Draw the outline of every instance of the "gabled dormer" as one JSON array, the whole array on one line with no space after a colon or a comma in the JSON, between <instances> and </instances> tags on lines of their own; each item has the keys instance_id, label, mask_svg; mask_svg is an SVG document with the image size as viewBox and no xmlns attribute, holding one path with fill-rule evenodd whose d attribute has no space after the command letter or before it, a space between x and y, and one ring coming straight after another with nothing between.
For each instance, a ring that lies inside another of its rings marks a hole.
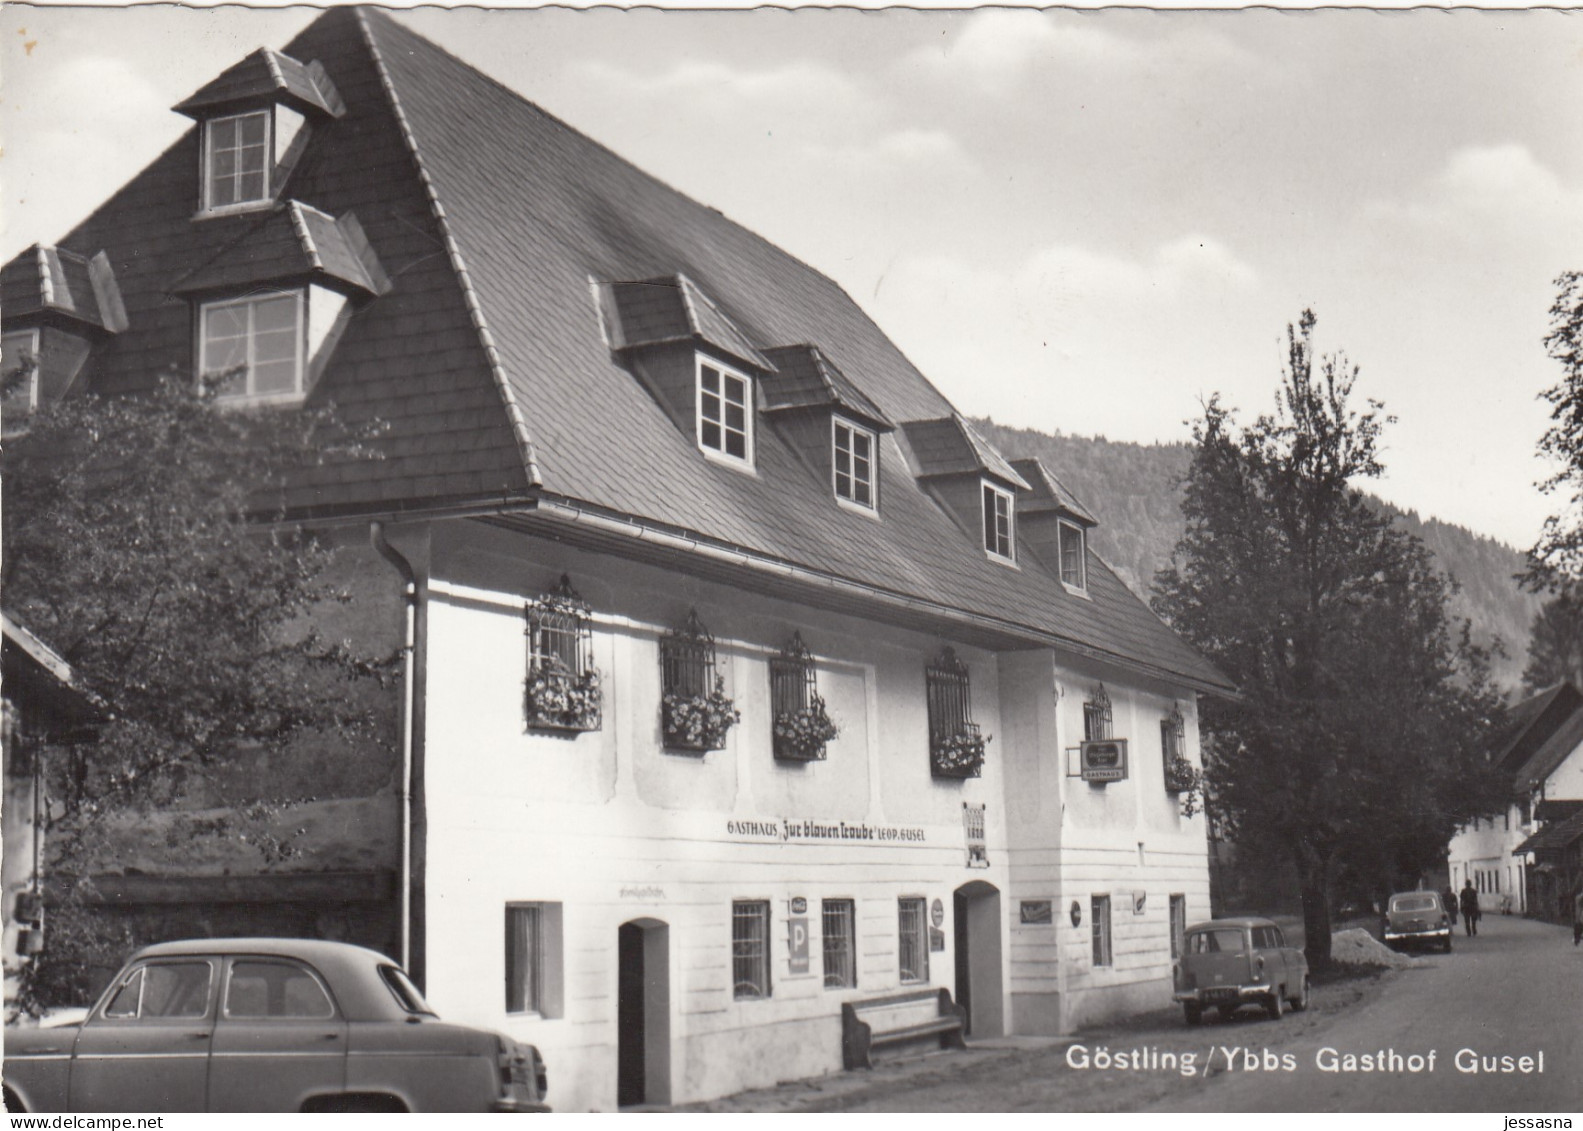
<instances>
[{"instance_id":1,"label":"gabled dormer","mask_svg":"<svg viewBox=\"0 0 1583 1131\"><path fill-rule=\"evenodd\" d=\"M1066 486L1036 458L1012 460L1012 467L1027 480L1031 488L1019 498L1022 534L1025 543L1060 580L1068 591L1076 595L1088 595L1087 547L1089 532L1098 525L1097 520Z\"/></svg>"},{"instance_id":2,"label":"gabled dormer","mask_svg":"<svg viewBox=\"0 0 1583 1131\"><path fill-rule=\"evenodd\" d=\"M345 104L322 66L317 61L307 64L266 48L247 56L173 109L198 121L201 133L199 151L198 217L219 215L268 206L278 198L291 171L306 146L313 124L343 116Z\"/></svg>"},{"instance_id":3,"label":"gabled dormer","mask_svg":"<svg viewBox=\"0 0 1583 1131\"><path fill-rule=\"evenodd\" d=\"M195 375L208 380L227 375L217 392L222 398L261 403L300 401L310 390L357 303L389 291L390 284L354 213L336 218L297 201L288 201L259 219L202 265L176 281L170 292L191 302L194 314Z\"/></svg>"},{"instance_id":4,"label":"gabled dormer","mask_svg":"<svg viewBox=\"0 0 1583 1131\"><path fill-rule=\"evenodd\" d=\"M803 344L764 350L778 372L764 383L763 409L790 444L814 467L826 471L835 504L865 514L878 515L880 506L880 437L896 428L885 415L817 346Z\"/></svg>"},{"instance_id":5,"label":"gabled dormer","mask_svg":"<svg viewBox=\"0 0 1583 1131\"><path fill-rule=\"evenodd\" d=\"M595 283L595 293L608 344L692 439L704 457L737 470L752 471L755 465L757 418L763 395L762 383L777 367L715 301L683 274L643 280Z\"/></svg>"},{"instance_id":6,"label":"gabled dormer","mask_svg":"<svg viewBox=\"0 0 1583 1131\"><path fill-rule=\"evenodd\" d=\"M915 474L965 530L977 536L981 547L991 560L1014 566L1017 561L1017 493L1033 488L994 447L958 414L936 419L902 423L901 431Z\"/></svg>"},{"instance_id":7,"label":"gabled dormer","mask_svg":"<svg viewBox=\"0 0 1583 1131\"><path fill-rule=\"evenodd\" d=\"M8 432L18 429L39 405L61 397L74 383L95 342L127 328L126 311L107 256L102 252L87 258L57 247L34 245L0 268L0 315L3 319L3 339L0 343L0 371L3 375L4 402L0 407L0 425Z\"/></svg>"}]
</instances>

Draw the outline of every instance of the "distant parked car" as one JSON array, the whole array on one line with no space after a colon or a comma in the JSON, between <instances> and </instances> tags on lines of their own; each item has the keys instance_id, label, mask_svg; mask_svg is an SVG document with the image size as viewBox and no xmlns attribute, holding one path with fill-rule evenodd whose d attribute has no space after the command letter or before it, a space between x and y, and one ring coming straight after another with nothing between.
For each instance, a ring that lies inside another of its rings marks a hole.
<instances>
[{"instance_id":1,"label":"distant parked car","mask_svg":"<svg viewBox=\"0 0 1583 1131\"><path fill-rule=\"evenodd\" d=\"M1393 894L1388 898L1382 925L1382 939L1387 946L1398 949L1410 946L1437 946L1448 954L1452 949L1452 930L1449 915L1437 893L1428 891L1416 891Z\"/></svg>"},{"instance_id":2,"label":"distant parked car","mask_svg":"<svg viewBox=\"0 0 1583 1131\"><path fill-rule=\"evenodd\" d=\"M1279 1020L1288 1004L1297 1012L1307 1008L1310 990L1308 965L1302 951L1287 946L1281 927L1266 918L1236 918L1210 921L1194 925L1186 932L1184 952L1177 967L1175 999L1182 1004L1187 1025L1200 1025L1205 1010L1213 1008L1224 1018L1243 1005L1256 1004L1264 1008L1272 1019Z\"/></svg>"},{"instance_id":3,"label":"distant parked car","mask_svg":"<svg viewBox=\"0 0 1583 1131\"><path fill-rule=\"evenodd\" d=\"M208 939L154 945L135 952L83 1021L63 1027L13 1028L5 1032L4 1101L11 1112L337 1112L360 1111L484 1112L545 1111L546 1072L537 1050L501 1034L441 1022L402 970L382 954L349 944L291 939Z\"/></svg>"}]
</instances>

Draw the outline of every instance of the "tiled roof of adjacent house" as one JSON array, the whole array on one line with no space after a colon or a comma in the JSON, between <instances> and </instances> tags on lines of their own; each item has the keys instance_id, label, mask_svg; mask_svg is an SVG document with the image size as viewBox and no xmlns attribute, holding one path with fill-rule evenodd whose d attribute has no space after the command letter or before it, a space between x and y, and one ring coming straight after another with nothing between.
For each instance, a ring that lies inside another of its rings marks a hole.
<instances>
[{"instance_id":1,"label":"tiled roof of adjacent house","mask_svg":"<svg viewBox=\"0 0 1583 1131\"><path fill-rule=\"evenodd\" d=\"M1506 726L1496 741L1491 761L1515 781L1528 777L1549 759L1554 759L1542 772L1547 776L1583 738L1577 727L1583 724L1583 696L1570 682L1563 682L1521 701L1510 709ZM1571 738L1559 735L1564 729Z\"/></svg>"},{"instance_id":2,"label":"tiled roof of adjacent house","mask_svg":"<svg viewBox=\"0 0 1583 1131\"><path fill-rule=\"evenodd\" d=\"M1526 839L1513 850L1513 855L1521 855L1529 852L1564 849L1583 837L1583 812L1578 812L1565 820L1547 825Z\"/></svg>"},{"instance_id":3,"label":"tiled roof of adjacent house","mask_svg":"<svg viewBox=\"0 0 1583 1131\"><path fill-rule=\"evenodd\" d=\"M329 9L284 49L289 58L318 60L346 104L343 116L318 122L283 191L329 217L355 212L391 284L388 294L358 303L309 401L333 399L348 418L385 420L384 459L315 468L293 499L301 517L492 508L529 510L540 500L556 500L816 575L856 591L981 619L1015 638L1059 644L1207 689L1230 685L1091 554L1089 600L1073 596L1035 562L1016 569L992 562L913 476L982 469L1020 490L1030 487L834 282L769 242L655 179L375 9ZM876 421L913 422L880 439L881 522L834 505L827 468L814 468L767 416L755 431L753 476L701 457L694 439L629 369L620 347L635 334L707 340L758 368L769 390L788 347L817 346L819 380ZM190 310L171 289L259 225L257 213L192 220L199 135L194 129L62 242L82 255L106 248L126 296L131 327L93 355L90 379L101 389L135 389L162 365L190 359ZM616 285L670 280L676 289L621 308L617 334L606 325Z\"/></svg>"}]
</instances>

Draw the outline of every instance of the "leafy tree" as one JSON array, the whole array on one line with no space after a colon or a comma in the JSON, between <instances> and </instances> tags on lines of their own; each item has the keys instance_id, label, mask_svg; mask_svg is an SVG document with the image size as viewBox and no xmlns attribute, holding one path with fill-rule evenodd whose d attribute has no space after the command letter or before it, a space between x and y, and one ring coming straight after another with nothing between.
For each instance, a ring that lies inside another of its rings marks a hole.
<instances>
[{"instance_id":1,"label":"leafy tree","mask_svg":"<svg viewBox=\"0 0 1583 1131\"><path fill-rule=\"evenodd\" d=\"M1573 583L1557 585L1557 590L1545 603L1533 622L1527 664L1523 674L1523 684L1526 691L1536 693L1566 680L1583 689L1583 589Z\"/></svg>"},{"instance_id":2,"label":"leafy tree","mask_svg":"<svg viewBox=\"0 0 1583 1131\"><path fill-rule=\"evenodd\" d=\"M217 404L218 378L200 385L166 374L146 396L72 396L39 410L3 454L3 592L7 609L63 657L97 707L93 724L40 750L49 809L47 868L57 905L51 908L50 946L29 971L32 1000L71 988L96 945L95 931L83 922L79 886L104 861L106 824L114 816L175 802L199 779L241 751L283 747L310 732L381 742L378 718L347 683L383 679L390 665L319 637L312 624L315 607L346 599L327 579L333 548L310 533L281 523L286 486L299 471L328 459L368 457L371 429L348 429L331 409L299 411L244 410ZM256 803L191 834L241 837L277 857L290 854L290 846L257 834L278 806Z\"/></svg>"},{"instance_id":3,"label":"leafy tree","mask_svg":"<svg viewBox=\"0 0 1583 1131\"><path fill-rule=\"evenodd\" d=\"M1538 450L1557 465L1553 475L1539 485L1543 492L1563 495L1562 512L1548 518L1530 557L1529 571L1523 577L1530 586L1547 589L1564 580L1583 580L1583 271L1566 271L1554 281L1559 291L1550 311L1551 327L1544 340L1549 356L1560 363L1564 374L1559 382L1542 395L1552 408L1550 425L1541 438Z\"/></svg>"},{"instance_id":4,"label":"leafy tree","mask_svg":"<svg viewBox=\"0 0 1583 1131\"><path fill-rule=\"evenodd\" d=\"M1376 893L1434 866L1458 823L1489 806L1482 754L1500 705L1488 678L1487 655L1472 645L1466 625L1456 632L1446 609L1453 590L1423 545L1376 511L1352 483L1380 475L1379 436L1388 419L1377 401L1358 412L1351 403L1358 370L1341 355L1314 357L1312 312L1305 311L1289 337L1277 411L1244 428L1216 398L1194 426L1195 448L1184 495L1185 533L1171 565L1156 576L1155 607L1236 682L1239 699L1207 701L1203 713L1210 795L1217 821L1249 853L1279 853L1294 864L1301 890L1308 957L1317 966L1329 961L1332 912L1340 884L1360 885Z\"/></svg>"}]
</instances>

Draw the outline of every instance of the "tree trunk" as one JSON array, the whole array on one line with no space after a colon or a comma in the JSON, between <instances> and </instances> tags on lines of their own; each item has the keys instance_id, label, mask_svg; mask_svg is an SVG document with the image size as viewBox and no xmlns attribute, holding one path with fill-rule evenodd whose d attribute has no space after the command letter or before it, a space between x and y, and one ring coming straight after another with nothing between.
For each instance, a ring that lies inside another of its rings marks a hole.
<instances>
[{"instance_id":1,"label":"tree trunk","mask_svg":"<svg viewBox=\"0 0 1583 1131\"><path fill-rule=\"evenodd\" d=\"M1311 968L1318 969L1329 965L1331 957L1331 868L1328 860L1320 859L1300 849L1296 854L1296 863L1300 884L1305 940L1305 955Z\"/></svg>"}]
</instances>

